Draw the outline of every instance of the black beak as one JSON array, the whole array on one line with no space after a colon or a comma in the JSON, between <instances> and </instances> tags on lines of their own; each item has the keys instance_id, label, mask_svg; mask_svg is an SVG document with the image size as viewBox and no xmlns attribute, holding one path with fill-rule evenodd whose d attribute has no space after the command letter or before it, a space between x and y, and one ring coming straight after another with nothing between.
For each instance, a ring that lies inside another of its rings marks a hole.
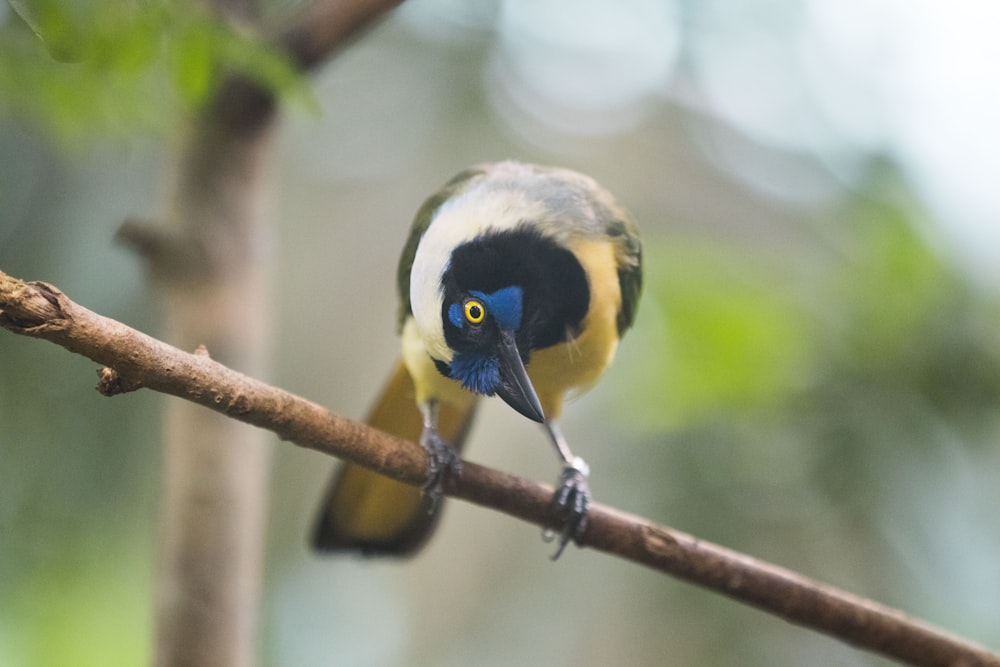
<instances>
[{"instance_id":1,"label":"black beak","mask_svg":"<svg viewBox=\"0 0 1000 667\"><path fill-rule=\"evenodd\" d=\"M518 350L513 332L503 330L501 334L499 350L501 383L496 392L508 405L527 418L540 423L544 423L545 418L541 404L528 376Z\"/></svg>"}]
</instances>

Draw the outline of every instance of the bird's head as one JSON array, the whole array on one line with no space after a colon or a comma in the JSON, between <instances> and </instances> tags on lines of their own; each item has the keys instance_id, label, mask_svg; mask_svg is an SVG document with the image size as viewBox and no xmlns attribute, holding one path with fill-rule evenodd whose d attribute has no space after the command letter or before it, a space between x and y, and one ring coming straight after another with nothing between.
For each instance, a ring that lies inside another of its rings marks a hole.
<instances>
[{"instance_id":1,"label":"bird's head","mask_svg":"<svg viewBox=\"0 0 1000 667\"><path fill-rule=\"evenodd\" d=\"M485 395L497 395L521 414L541 423L545 417L539 398L526 370L532 352L570 339L577 334L589 304L589 288L584 270L572 253L531 226L525 224L507 230L484 233L454 247L441 279L440 325L451 359L435 361L442 373L460 382L468 390Z\"/></svg>"}]
</instances>

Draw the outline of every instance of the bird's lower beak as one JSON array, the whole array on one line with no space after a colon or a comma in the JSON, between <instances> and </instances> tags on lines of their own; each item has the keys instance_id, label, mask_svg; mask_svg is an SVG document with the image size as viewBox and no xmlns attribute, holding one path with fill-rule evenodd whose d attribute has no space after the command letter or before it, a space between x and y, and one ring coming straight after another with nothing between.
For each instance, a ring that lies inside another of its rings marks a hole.
<instances>
[{"instance_id":1,"label":"bird's lower beak","mask_svg":"<svg viewBox=\"0 0 1000 667\"><path fill-rule=\"evenodd\" d=\"M528 418L539 423L544 423L545 419L544 413L538 397L527 373L519 352L513 332L507 331L502 331L499 353L500 363L501 384L496 392L504 401L518 412Z\"/></svg>"}]
</instances>

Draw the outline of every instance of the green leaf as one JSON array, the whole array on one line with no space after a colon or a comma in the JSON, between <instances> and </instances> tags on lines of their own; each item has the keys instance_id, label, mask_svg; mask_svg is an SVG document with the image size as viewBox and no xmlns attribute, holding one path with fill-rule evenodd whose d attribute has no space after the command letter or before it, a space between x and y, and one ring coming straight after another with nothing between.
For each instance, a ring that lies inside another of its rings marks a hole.
<instances>
[{"instance_id":1,"label":"green leaf","mask_svg":"<svg viewBox=\"0 0 1000 667\"><path fill-rule=\"evenodd\" d=\"M180 28L173 34L168 46L170 55L170 70L175 88L185 103L193 106L203 101L216 84L218 75L219 48L216 39L218 31L211 23L198 22Z\"/></svg>"},{"instance_id":2,"label":"green leaf","mask_svg":"<svg viewBox=\"0 0 1000 667\"><path fill-rule=\"evenodd\" d=\"M16 21L0 27L0 113L6 113L70 146L107 136L143 132L164 133L207 101L227 73L243 73L279 95L307 101L312 100L305 80L283 55L255 36L236 31L195 4L183 2L164 4L155 1L133 2L125 0L80 0L74 3L52 0L17 0L19 11L33 31ZM53 48L61 59L74 59L73 65L52 59Z\"/></svg>"}]
</instances>

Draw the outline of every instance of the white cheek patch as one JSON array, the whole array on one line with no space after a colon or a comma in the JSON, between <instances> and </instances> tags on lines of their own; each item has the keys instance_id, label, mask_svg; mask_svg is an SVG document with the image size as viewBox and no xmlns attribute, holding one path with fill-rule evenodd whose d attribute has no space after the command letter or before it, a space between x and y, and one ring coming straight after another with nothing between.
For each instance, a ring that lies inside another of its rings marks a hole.
<instances>
[{"instance_id":1,"label":"white cheek patch","mask_svg":"<svg viewBox=\"0 0 1000 667\"><path fill-rule=\"evenodd\" d=\"M438 314L442 312L443 298L440 287L441 279L449 257L440 258L434 255L430 249L425 250L422 240L414 259L410 280L410 300L415 322L428 353L434 358L447 362L451 361L452 354L446 343L442 323Z\"/></svg>"},{"instance_id":2,"label":"white cheek patch","mask_svg":"<svg viewBox=\"0 0 1000 667\"><path fill-rule=\"evenodd\" d=\"M411 270L410 283L410 302L416 324L429 354L436 359L450 363L453 355L445 340L442 318L443 307L442 280L454 248L479 236L488 231L501 231L514 228L520 222L541 216L545 210L540 204L530 201L519 192L510 190L499 190L486 186L472 188L450 200L441 206L419 243Z\"/></svg>"}]
</instances>

